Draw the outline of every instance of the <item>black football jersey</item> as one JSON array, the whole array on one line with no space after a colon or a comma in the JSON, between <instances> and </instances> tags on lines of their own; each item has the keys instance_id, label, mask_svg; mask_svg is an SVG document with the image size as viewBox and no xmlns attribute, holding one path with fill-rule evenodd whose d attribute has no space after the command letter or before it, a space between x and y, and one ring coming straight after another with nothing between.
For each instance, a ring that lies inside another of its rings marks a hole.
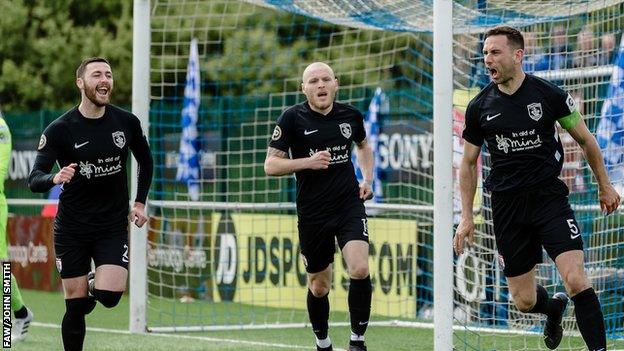
<instances>
[{"instance_id":1,"label":"black football jersey","mask_svg":"<svg viewBox=\"0 0 624 351\"><path fill-rule=\"evenodd\" d=\"M127 229L129 208L129 193L127 183L127 166L128 154L131 150L139 165L138 189L135 201L145 203L153 171L153 162L148 143L136 116L118 107L107 105L103 117L95 119L85 118L76 107L70 110L50 124L44 131L41 137L34 167L29 177L29 187L36 192L46 192L52 187L54 174L50 174L55 161L60 168L76 162L75 173L71 181L62 185L62 191L59 198L59 206L54 228L56 233L79 234L87 232L119 232Z\"/></svg>"},{"instance_id":2,"label":"black football jersey","mask_svg":"<svg viewBox=\"0 0 624 351\"><path fill-rule=\"evenodd\" d=\"M362 142L366 136L362 114L355 108L349 105L335 102L331 111L326 116L312 110L307 102L303 102L288 109L280 116L270 141L269 146L289 153L292 159L309 157L319 151L326 150L330 152L331 156L329 168L325 170L312 170L308 169L296 172L297 188L297 209L300 217L309 218L322 218L327 215L338 213L351 202L359 201L359 187L351 160L353 142Z\"/></svg>"},{"instance_id":3,"label":"black football jersey","mask_svg":"<svg viewBox=\"0 0 624 351\"><path fill-rule=\"evenodd\" d=\"M567 93L555 85L543 79L527 74L519 89L512 96L501 92L493 82L488 85L469 103L466 111L465 126L462 137L473 145L480 146L485 142L491 156L491 172L485 183L486 188L492 191L514 191L532 187L556 179L560 174L563 163L563 148L555 124L557 120L569 116L577 110L574 99Z\"/></svg>"}]
</instances>

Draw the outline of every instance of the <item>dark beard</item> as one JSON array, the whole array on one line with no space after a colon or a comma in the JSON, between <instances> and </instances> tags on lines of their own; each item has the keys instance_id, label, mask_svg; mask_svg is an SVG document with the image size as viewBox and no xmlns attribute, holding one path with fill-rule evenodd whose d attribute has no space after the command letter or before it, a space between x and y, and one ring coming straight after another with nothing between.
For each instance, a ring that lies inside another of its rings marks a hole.
<instances>
[{"instance_id":1,"label":"dark beard","mask_svg":"<svg viewBox=\"0 0 624 351\"><path fill-rule=\"evenodd\" d=\"M495 84L499 85L504 84L508 82L513 78L511 77L509 77L505 79L500 81L501 82L496 83L495 81Z\"/></svg>"},{"instance_id":2,"label":"dark beard","mask_svg":"<svg viewBox=\"0 0 624 351\"><path fill-rule=\"evenodd\" d=\"M104 103L98 102L96 94L96 88L92 89L86 88L85 90L85 94L87 97L95 106L100 107L106 106L109 103Z\"/></svg>"}]
</instances>

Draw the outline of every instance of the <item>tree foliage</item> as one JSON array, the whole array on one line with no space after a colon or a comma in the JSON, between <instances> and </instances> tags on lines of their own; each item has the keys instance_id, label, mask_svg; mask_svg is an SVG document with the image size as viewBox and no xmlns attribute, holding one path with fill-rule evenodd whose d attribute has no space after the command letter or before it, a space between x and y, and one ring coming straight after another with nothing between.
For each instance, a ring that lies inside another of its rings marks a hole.
<instances>
[{"instance_id":1,"label":"tree foliage","mask_svg":"<svg viewBox=\"0 0 624 351\"><path fill-rule=\"evenodd\" d=\"M75 69L85 57L100 56L107 58L111 63L115 80L114 104L129 105L131 100L132 2L119 0L47 0L43 1L25 0L0 0L0 12L4 14L0 26L0 101L4 110L18 110L59 109L66 108L77 103L79 96L75 81Z\"/></svg>"},{"instance_id":2,"label":"tree foliage","mask_svg":"<svg viewBox=\"0 0 624 351\"><path fill-rule=\"evenodd\" d=\"M184 2L171 6L155 6L152 10L152 41L152 68L162 74L152 74L152 95L160 97L182 96L187 62L184 56L192 38L199 38L203 84L203 94L208 96L253 95L299 90L302 69L311 62L319 60L331 63L342 85L368 86L400 79L407 74L409 78L421 82L427 79L415 76L406 60L413 60L412 53L425 49L413 35L369 30L352 30L308 17L260 7L241 1L212 0L204 2ZM87 57L104 56L111 62L115 79L114 104L129 106L131 101L132 43L132 1L114 0L0 0L0 10L4 15L0 27L0 102L5 110L22 111L45 109L64 109L76 104L79 98L74 73L81 60Z\"/></svg>"}]
</instances>

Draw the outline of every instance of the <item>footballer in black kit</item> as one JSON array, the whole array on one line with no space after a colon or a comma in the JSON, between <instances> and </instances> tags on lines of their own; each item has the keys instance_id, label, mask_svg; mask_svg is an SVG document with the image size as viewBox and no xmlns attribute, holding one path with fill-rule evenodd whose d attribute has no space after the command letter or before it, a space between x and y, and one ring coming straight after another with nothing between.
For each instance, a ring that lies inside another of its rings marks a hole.
<instances>
[{"instance_id":1,"label":"footballer in black kit","mask_svg":"<svg viewBox=\"0 0 624 351\"><path fill-rule=\"evenodd\" d=\"M113 264L128 268L127 231L128 227L129 197L127 182L128 155L131 150L141 166L136 202L145 203L151 180L151 153L137 117L126 111L109 104L102 118L86 119L76 107L67 112L49 125L42 134L35 164L29 182L31 189L38 192L48 191L54 184L52 180L54 175L49 173L56 161L60 165L76 164L76 172L71 181L62 185L57 216L54 223L55 247L61 278L70 278L86 275L91 269L90 263L92 256L96 267L105 264Z\"/></svg>"},{"instance_id":2,"label":"footballer in black kit","mask_svg":"<svg viewBox=\"0 0 624 351\"><path fill-rule=\"evenodd\" d=\"M351 160L351 147L354 142L362 142L366 136L363 123L363 116L358 110L348 105L335 102L331 111L325 116L312 110L307 101L287 109L278 120L269 147L290 153L292 159L309 157L320 151L326 150L331 154L328 169L322 172L306 169L296 172L297 192L297 210L302 254L306 261L306 270L312 274L321 271L334 261L334 235L341 249L349 240L358 240L369 241L366 225L366 216L363 201L359 196L359 187Z\"/></svg>"},{"instance_id":3,"label":"footballer in black kit","mask_svg":"<svg viewBox=\"0 0 624 351\"><path fill-rule=\"evenodd\" d=\"M525 78L517 91L510 95L500 91L494 83L490 83L469 104L466 111L466 126L462 137L472 145L481 146L485 140L491 156L492 170L484 185L492 194L492 209L498 250L503 259L505 276L515 276L525 273L542 261L542 244L553 260L562 252L584 249L574 214L567 200L568 190L565 184L558 178L563 166L563 148L555 124L559 119L562 125L573 123L580 118L575 101L570 95L552 83L527 73Z\"/></svg>"},{"instance_id":4,"label":"footballer in black kit","mask_svg":"<svg viewBox=\"0 0 624 351\"><path fill-rule=\"evenodd\" d=\"M555 124L559 123L579 145L598 183L598 197L602 211L606 214L616 211L621 198L610 184L598 144L587 128L572 96L548 81L525 73L522 69L524 42L522 34L516 29L506 26L499 26L487 31L483 48L484 61L492 80L467 106L463 137L466 141L460 171L460 186L462 202L462 214L454 239L454 247L457 254L462 254L465 239L472 243L475 230L472 206L477 184L477 161L483 142L487 145L491 158L491 172L483 185L491 192L492 211L495 239L514 304L521 312L545 315L544 342L549 349L557 349L563 335L561 321L570 297L574 301L577 324L587 346L592 351L606 351L606 337L603 316L598 298L588 279L583 266L584 258L581 231L568 201L568 187L559 179L564 159L563 148ZM547 290L536 282L535 273L536 264L542 262L542 246L555 263L568 293L557 292L551 298Z\"/></svg>"},{"instance_id":5,"label":"footballer in black kit","mask_svg":"<svg viewBox=\"0 0 624 351\"><path fill-rule=\"evenodd\" d=\"M128 238L128 224L130 220L140 227L146 223L145 205L153 171L153 161L148 143L137 117L130 113L109 103L113 88L113 75L109 64L104 58L90 58L82 61L76 72L76 83L81 93L81 103L52 122L43 132L38 148L37 157L29 178L29 187L34 192L46 192L56 184L61 184L58 210L54 225L54 240L57 267L62 279L66 308L61 327L64 351L82 351L86 329L85 316L93 310L97 301L110 309L118 304L126 287L129 261ZM127 172L130 151L139 165L137 194L130 210L129 206L129 194L127 182ZM56 173L50 174L55 163L61 169ZM95 265L95 272L90 273L92 259Z\"/></svg>"},{"instance_id":6,"label":"footballer in black kit","mask_svg":"<svg viewBox=\"0 0 624 351\"><path fill-rule=\"evenodd\" d=\"M302 75L302 89L308 100L285 110L278 120L270 140L265 166L266 173L273 176L295 174L297 185L297 209L300 246L308 278L307 306L312 327L315 334L317 350L332 350L332 344L328 334L329 303L328 296L331 285L331 276L336 240L347 265L350 278L348 302L351 320L351 335L349 343L349 351L365 351L364 335L369 321L372 290L368 265L369 235L364 202L372 197L372 175L374 164L372 150L367 142L363 116L358 110L351 106L334 101L338 83L331 68L323 63L317 62L309 65ZM354 142L359 164L365 181L358 183L351 157Z\"/></svg>"}]
</instances>

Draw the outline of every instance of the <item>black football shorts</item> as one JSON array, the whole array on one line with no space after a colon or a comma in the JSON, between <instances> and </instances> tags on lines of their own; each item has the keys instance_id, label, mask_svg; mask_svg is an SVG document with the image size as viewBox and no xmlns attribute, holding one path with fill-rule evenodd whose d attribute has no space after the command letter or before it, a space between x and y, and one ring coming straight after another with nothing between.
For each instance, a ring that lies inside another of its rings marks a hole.
<instances>
[{"instance_id":1,"label":"black football shorts","mask_svg":"<svg viewBox=\"0 0 624 351\"><path fill-rule=\"evenodd\" d=\"M348 207L341 213L319 220L310 219L306 220L299 219L298 226L301 251L306 269L307 273L317 273L323 271L330 264L334 262L335 244L336 240L341 250L349 241L356 240L369 241L368 234L368 225L367 218L363 202L360 201Z\"/></svg>"},{"instance_id":2,"label":"black football shorts","mask_svg":"<svg viewBox=\"0 0 624 351\"><path fill-rule=\"evenodd\" d=\"M94 261L96 268L101 265L110 264L128 268L129 259L128 244L128 235L127 231L115 233L85 233L80 235L55 233L54 239L56 258L56 265L62 279L72 278L86 275L91 269L91 258Z\"/></svg>"},{"instance_id":3,"label":"black football shorts","mask_svg":"<svg viewBox=\"0 0 624 351\"><path fill-rule=\"evenodd\" d=\"M498 251L504 266L504 272L507 277L519 276L530 271L538 263L542 263L542 246L553 261L560 254L567 251L584 249L579 226L568 201L568 189L562 181L557 181L535 189L518 192L511 194L492 193L492 206L494 230Z\"/></svg>"}]
</instances>

